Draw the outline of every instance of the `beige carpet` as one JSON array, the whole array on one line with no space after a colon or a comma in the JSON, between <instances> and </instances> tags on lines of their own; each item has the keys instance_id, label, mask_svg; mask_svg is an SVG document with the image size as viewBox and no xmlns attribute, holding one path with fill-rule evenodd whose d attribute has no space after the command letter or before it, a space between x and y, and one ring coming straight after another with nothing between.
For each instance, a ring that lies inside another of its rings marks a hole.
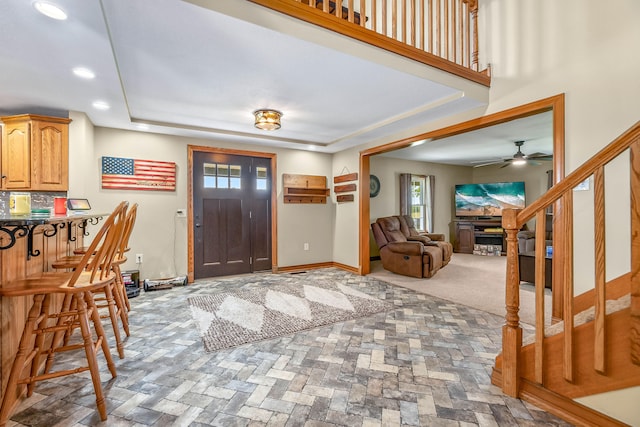
<instances>
[{"instance_id":1,"label":"beige carpet","mask_svg":"<svg viewBox=\"0 0 640 427\"><path fill-rule=\"evenodd\" d=\"M454 253L449 264L436 273L431 279L418 279L395 274L384 270L380 261L372 261L370 276L389 283L434 296L502 316L506 313L505 298L506 257L494 257ZM530 325L535 324L535 298L533 285L522 284L520 288L520 316L521 322ZM550 323L551 303L551 291L545 288L545 299L546 323Z\"/></svg>"}]
</instances>

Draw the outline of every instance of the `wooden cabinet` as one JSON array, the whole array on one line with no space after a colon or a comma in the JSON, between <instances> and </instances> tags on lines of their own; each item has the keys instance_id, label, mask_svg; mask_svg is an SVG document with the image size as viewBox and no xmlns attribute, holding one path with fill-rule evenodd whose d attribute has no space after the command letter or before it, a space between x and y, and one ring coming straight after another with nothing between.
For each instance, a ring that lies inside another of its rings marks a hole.
<instances>
[{"instance_id":1,"label":"wooden cabinet","mask_svg":"<svg viewBox=\"0 0 640 427\"><path fill-rule=\"evenodd\" d=\"M455 233L456 237L455 241L454 250L459 253L473 253L475 244L501 246L500 250L503 254L506 250L505 234L501 227L501 219L488 219L486 220L459 220L455 221Z\"/></svg>"},{"instance_id":2,"label":"wooden cabinet","mask_svg":"<svg viewBox=\"0 0 640 427\"><path fill-rule=\"evenodd\" d=\"M1 117L3 124L1 157L2 189L11 190L58 191L68 191L68 126L70 119L26 114L17 116Z\"/></svg>"},{"instance_id":3,"label":"wooden cabinet","mask_svg":"<svg viewBox=\"0 0 640 427\"><path fill-rule=\"evenodd\" d=\"M473 224L469 223L456 222L456 252L463 253L472 253L473 251L475 241L474 228Z\"/></svg>"}]
</instances>

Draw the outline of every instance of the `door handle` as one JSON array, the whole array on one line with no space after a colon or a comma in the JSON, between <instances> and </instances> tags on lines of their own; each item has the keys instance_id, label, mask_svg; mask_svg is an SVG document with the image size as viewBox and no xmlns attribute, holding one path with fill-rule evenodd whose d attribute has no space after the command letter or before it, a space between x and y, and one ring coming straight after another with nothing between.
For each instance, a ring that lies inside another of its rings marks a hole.
<instances>
[{"instance_id":1,"label":"door handle","mask_svg":"<svg viewBox=\"0 0 640 427\"><path fill-rule=\"evenodd\" d=\"M196 228L199 228L200 226L199 222L198 224L197 222L195 225Z\"/></svg>"}]
</instances>

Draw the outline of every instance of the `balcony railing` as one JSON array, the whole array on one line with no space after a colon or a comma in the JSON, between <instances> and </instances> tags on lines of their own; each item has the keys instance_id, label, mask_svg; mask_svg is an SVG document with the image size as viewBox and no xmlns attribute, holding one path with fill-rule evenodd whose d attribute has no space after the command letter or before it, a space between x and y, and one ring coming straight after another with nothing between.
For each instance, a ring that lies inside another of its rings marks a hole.
<instances>
[{"instance_id":1,"label":"balcony railing","mask_svg":"<svg viewBox=\"0 0 640 427\"><path fill-rule=\"evenodd\" d=\"M485 85L489 86L490 82L489 69L480 70L478 59L478 32L477 21L478 9L477 0L248 0L253 2L384 49Z\"/></svg>"}]
</instances>

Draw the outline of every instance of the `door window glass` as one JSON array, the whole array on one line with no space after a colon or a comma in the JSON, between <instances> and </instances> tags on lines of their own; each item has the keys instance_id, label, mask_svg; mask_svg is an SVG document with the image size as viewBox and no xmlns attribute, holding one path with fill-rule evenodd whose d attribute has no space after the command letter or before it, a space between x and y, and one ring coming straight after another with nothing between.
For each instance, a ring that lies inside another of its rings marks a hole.
<instances>
[{"instance_id":1,"label":"door window glass","mask_svg":"<svg viewBox=\"0 0 640 427\"><path fill-rule=\"evenodd\" d=\"M203 182L204 188L216 188L216 164L204 163L203 166L204 184Z\"/></svg>"},{"instance_id":2,"label":"door window glass","mask_svg":"<svg viewBox=\"0 0 640 427\"><path fill-rule=\"evenodd\" d=\"M265 167L257 167L256 170L256 189L259 190L266 190L268 189L267 180L268 175L267 172L267 168Z\"/></svg>"},{"instance_id":3,"label":"door window glass","mask_svg":"<svg viewBox=\"0 0 640 427\"><path fill-rule=\"evenodd\" d=\"M241 189L241 179L242 169L240 165L219 164L205 163L203 172L204 178L204 188L218 188L223 189L227 188L236 189Z\"/></svg>"},{"instance_id":4,"label":"door window glass","mask_svg":"<svg viewBox=\"0 0 640 427\"><path fill-rule=\"evenodd\" d=\"M236 189L241 189L241 166L239 165L230 165L230 184L229 188Z\"/></svg>"},{"instance_id":5,"label":"door window glass","mask_svg":"<svg viewBox=\"0 0 640 427\"><path fill-rule=\"evenodd\" d=\"M218 164L217 167L217 188L229 188L229 165L225 164Z\"/></svg>"}]
</instances>

